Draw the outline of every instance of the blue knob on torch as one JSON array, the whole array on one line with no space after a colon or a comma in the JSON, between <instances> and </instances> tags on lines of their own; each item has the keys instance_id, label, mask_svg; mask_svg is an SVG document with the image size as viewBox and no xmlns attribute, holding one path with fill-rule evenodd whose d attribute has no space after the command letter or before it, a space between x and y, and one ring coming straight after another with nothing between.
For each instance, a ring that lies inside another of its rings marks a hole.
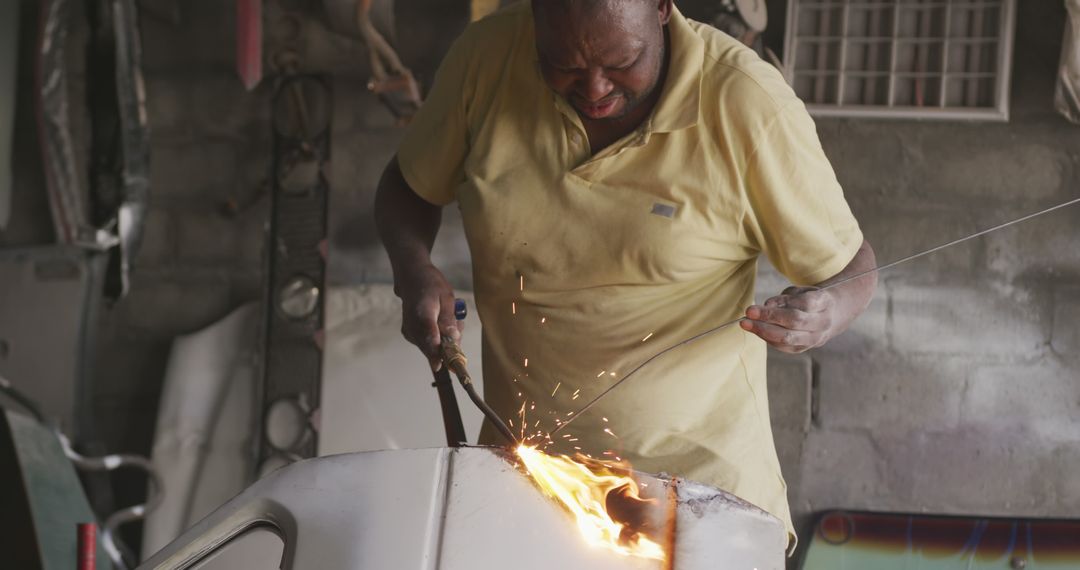
<instances>
[{"instance_id":1,"label":"blue knob on torch","mask_svg":"<svg viewBox=\"0 0 1080 570\"><path fill-rule=\"evenodd\" d=\"M456 298L454 305L454 313L456 320L460 321L465 319L467 315L467 306L464 299Z\"/></svg>"}]
</instances>

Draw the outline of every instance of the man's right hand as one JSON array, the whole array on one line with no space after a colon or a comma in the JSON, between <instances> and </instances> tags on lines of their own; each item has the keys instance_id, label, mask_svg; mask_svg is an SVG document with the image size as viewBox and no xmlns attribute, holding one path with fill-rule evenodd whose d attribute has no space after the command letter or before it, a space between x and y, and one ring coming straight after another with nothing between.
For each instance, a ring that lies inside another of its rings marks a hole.
<instances>
[{"instance_id":1,"label":"man's right hand","mask_svg":"<svg viewBox=\"0 0 1080 570\"><path fill-rule=\"evenodd\" d=\"M455 298L453 289L441 271L433 265L428 264L400 276L395 283L395 291L402 301L402 335L410 342L418 347L428 359L433 371L438 371L441 367L441 337L446 334L459 343L464 322L456 320L454 313Z\"/></svg>"}]
</instances>

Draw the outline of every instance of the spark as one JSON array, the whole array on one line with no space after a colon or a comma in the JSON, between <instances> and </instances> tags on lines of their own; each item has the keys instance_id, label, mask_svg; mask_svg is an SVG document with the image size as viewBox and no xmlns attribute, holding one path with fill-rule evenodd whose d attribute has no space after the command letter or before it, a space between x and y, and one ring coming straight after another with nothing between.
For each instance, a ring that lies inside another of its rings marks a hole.
<instances>
[{"instance_id":1,"label":"spark","mask_svg":"<svg viewBox=\"0 0 1080 570\"><path fill-rule=\"evenodd\" d=\"M516 315L516 302L512 302L512 314Z\"/></svg>"},{"instance_id":2,"label":"spark","mask_svg":"<svg viewBox=\"0 0 1080 570\"><path fill-rule=\"evenodd\" d=\"M606 372L606 370L602 370L597 376L597 378L599 378L603 376Z\"/></svg>"},{"instance_id":3,"label":"spark","mask_svg":"<svg viewBox=\"0 0 1080 570\"><path fill-rule=\"evenodd\" d=\"M543 324L546 322L546 317L542 317L540 320L540 323Z\"/></svg>"},{"instance_id":4,"label":"spark","mask_svg":"<svg viewBox=\"0 0 1080 570\"><path fill-rule=\"evenodd\" d=\"M530 408L530 411L535 410L535 404L532 404Z\"/></svg>"},{"instance_id":5,"label":"spark","mask_svg":"<svg viewBox=\"0 0 1080 570\"><path fill-rule=\"evenodd\" d=\"M604 417L602 417L602 419L604 422L608 422L609 421L608 418Z\"/></svg>"},{"instance_id":6,"label":"spark","mask_svg":"<svg viewBox=\"0 0 1080 570\"><path fill-rule=\"evenodd\" d=\"M616 376L616 372L611 372L608 374L612 377L615 377Z\"/></svg>"},{"instance_id":7,"label":"spark","mask_svg":"<svg viewBox=\"0 0 1080 570\"><path fill-rule=\"evenodd\" d=\"M514 425L512 419L508 419L509 427L514 427Z\"/></svg>"},{"instance_id":8,"label":"spark","mask_svg":"<svg viewBox=\"0 0 1080 570\"><path fill-rule=\"evenodd\" d=\"M607 433L613 437L617 437L611 430L610 428L605 428L603 431Z\"/></svg>"},{"instance_id":9,"label":"spark","mask_svg":"<svg viewBox=\"0 0 1080 570\"><path fill-rule=\"evenodd\" d=\"M569 438L572 437L572 434L565 434L561 437L565 438Z\"/></svg>"},{"instance_id":10,"label":"spark","mask_svg":"<svg viewBox=\"0 0 1080 570\"><path fill-rule=\"evenodd\" d=\"M567 416L571 416L575 413L571 411L566 414Z\"/></svg>"},{"instance_id":11,"label":"spark","mask_svg":"<svg viewBox=\"0 0 1080 570\"><path fill-rule=\"evenodd\" d=\"M575 442L580 440L577 438L571 438L567 440L569 441L567 442Z\"/></svg>"},{"instance_id":12,"label":"spark","mask_svg":"<svg viewBox=\"0 0 1080 570\"><path fill-rule=\"evenodd\" d=\"M580 389L576 389L572 396L572 399L576 399L579 397Z\"/></svg>"},{"instance_id":13,"label":"spark","mask_svg":"<svg viewBox=\"0 0 1080 570\"><path fill-rule=\"evenodd\" d=\"M524 279L523 275L519 275L519 290L523 292L524 286Z\"/></svg>"},{"instance_id":14,"label":"spark","mask_svg":"<svg viewBox=\"0 0 1080 570\"><path fill-rule=\"evenodd\" d=\"M524 358L524 367L528 367L528 357Z\"/></svg>"},{"instance_id":15,"label":"spark","mask_svg":"<svg viewBox=\"0 0 1080 570\"><path fill-rule=\"evenodd\" d=\"M578 446L574 446L574 449L580 451L581 449L582 448Z\"/></svg>"},{"instance_id":16,"label":"spark","mask_svg":"<svg viewBox=\"0 0 1080 570\"><path fill-rule=\"evenodd\" d=\"M521 391L520 393L519 391L517 394L518 397L521 397L522 395Z\"/></svg>"},{"instance_id":17,"label":"spark","mask_svg":"<svg viewBox=\"0 0 1080 570\"><path fill-rule=\"evenodd\" d=\"M559 382L556 386L551 394L551 397L554 397L555 394L561 386L561 382Z\"/></svg>"},{"instance_id":18,"label":"spark","mask_svg":"<svg viewBox=\"0 0 1080 570\"><path fill-rule=\"evenodd\" d=\"M641 342L645 342L646 341L653 336L654 332L650 332L647 336L643 338Z\"/></svg>"}]
</instances>

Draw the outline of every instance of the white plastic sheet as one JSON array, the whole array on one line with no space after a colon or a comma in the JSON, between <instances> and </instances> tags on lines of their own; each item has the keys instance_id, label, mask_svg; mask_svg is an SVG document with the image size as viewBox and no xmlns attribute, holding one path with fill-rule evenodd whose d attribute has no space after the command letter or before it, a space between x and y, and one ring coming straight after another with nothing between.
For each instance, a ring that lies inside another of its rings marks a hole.
<instances>
[{"instance_id":1,"label":"white plastic sheet","mask_svg":"<svg viewBox=\"0 0 1080 570\"><path fill-rule=\"evenodd\" d=\"M1066 0L1067 16L1064 38L1055 97L1055 109L1073 123L1080 124L1080 0Z\"/></svg>"},{"instance_id":2,"label":"white plastic sheet","mask_svg":"<svg viewBox=\"0 0 1080 570\"><path fill-rule=\"evenodd\" d=\"M173 539L184 530L246 487L252 474L251 441L254 430L257 380L258 312L255 303L237 309L222 320L198 332L174 340L166 371L152 454L152 463L163 479L164 495L162 503L148 515L144 530L143 555L154 552Z\"/></svg>"}]
</instances>

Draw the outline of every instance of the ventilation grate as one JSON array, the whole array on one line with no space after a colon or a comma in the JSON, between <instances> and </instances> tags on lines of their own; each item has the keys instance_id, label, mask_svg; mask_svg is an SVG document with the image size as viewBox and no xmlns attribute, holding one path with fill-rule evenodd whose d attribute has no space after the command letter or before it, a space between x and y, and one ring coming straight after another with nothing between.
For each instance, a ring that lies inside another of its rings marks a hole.
<instances>
[{"instance_id":1,"label":"ventilation grate","mask_svg":"<svg viewBox=\"0 0 1080 570\"><path fill-rule=\"evenodd\" d=\"M790 0L788 4L786 70L795 90L814 115L1003 120L1008 119L1008 92L1016 0Z\"/></svg>"}]
</instances>

